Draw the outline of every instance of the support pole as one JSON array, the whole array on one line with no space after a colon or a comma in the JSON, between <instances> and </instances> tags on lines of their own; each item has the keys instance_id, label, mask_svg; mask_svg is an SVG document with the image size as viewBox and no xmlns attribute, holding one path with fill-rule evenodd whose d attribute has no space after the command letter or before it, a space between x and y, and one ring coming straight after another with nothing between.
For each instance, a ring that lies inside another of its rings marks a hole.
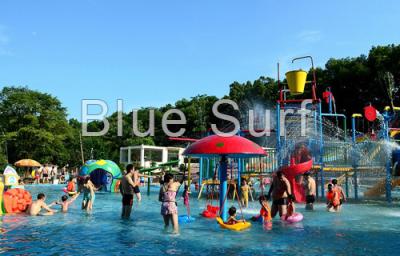
<instances>
[{"instance_id":1,"label":"support pole","mask_svg":"<svg viewBox=\"0 0 400 256\"><path fill-rule=\"evenodd\" d=\"M321 167L320 171L321 175L321 185L320 183L321 189L321 198L323 198L325 197L324 184L324 162L323 157L324 153L323 128L323 121L322 110L322 106L321 102L318 103L318 107L319 125L320 144L320 159Z\"/></svg>"},{"instance_id":2,"label":"support pole","mask_svg":"<svg viewBox=\"0 0 400 256\"><path fill-rule=\"evenodd\" d=\"M187 182L188 186L188 192L190 192L191 188L190 190L191 184L191 159L192 158L188 157L188 178L187 176L188 180L188 184Z\"/></svg>"},{"instance_id":3,"label":"support pole","mask_svg":"<svg viewBox=\"0 0 400 256\"><path fill-rule=\"evenodd\" d=\"M237 179L238 186L237 188L239 197L241 197L241 174L242 170L241 172L242 164L242 159L239 158L240 159L237 159L238 176Z\"/></svg>"},{"instance_id":4,"label":"support pole","mask_svg":"<svg viewBox=\"0 0 400 256\"><path fill-rule=\"evenodd\" d=\"M355 200L358 200L358 178L357 161L356 157L358 157L358 155L356 151L356 118L361 117L362 117L361 114L353 114L352 117L352 133L353 151L353 162L354 176L353 174L354 182L354 192Z\"/></svg>"},{"instance_id":5,"label":"support pole","mask_svg":"<svg viewBox=\"0 0 400 256\"><path fill-rule=\"evenodd\" d=\"M277 148L276 159L278 164L278 168L282 166L281 151L281 143L280 132L281 134L280 128L281 130L280 123L280 103L278 102L276 106L276 130L277 128L276 135L276 150Z\"/></svg>"},{"instance_id":6,"label":"support pole","mask_svg":"<svg viewBox=\"0 0 400 256\"><path fill-rule=\"evenodd\" d=\"M387 154L386 165L386 180L385 185L386 195L386 199L388 203L392 203L392 193L391 195L392 185L391 175L392 169L392 158L391 160L392 154L392 150L386 145L385 144L386 156ZM391 118L391 115L387 112L389 111L385 111L383 115L384 119L384 138L386 142L389 142L390 138L389 137L389 122Z\"/></svg>"},{"instance_id":7,"label":"support pole","mask_svg":"<svg viewBox=\"0 0 400 256\"><path fill-rule=\"evenodd\" d=\"M82 163L84 166L85 162L84 157L83 146L82 139L82 135L83 134L79 133L80 143L80 147L81 155ZM8 154L7 152L7 156L8 158Z\"/></svg>"},{"instance_id":8,"label":"support pole","mask_svg":"<svg viewBox=\"0 0 400 256\"><path fill-rule=\"evenodd\" d=\"M198 185L199 189L202 183L203 173L203 158L200 158L199 167L199 178L198 182L199 186Z\"/></svg>"},{"instance_id":9,"label":"support pole","mask_svg":"<svg viewBox=\"0 0 400 256\"><path fill-rule=\"evenodd\" d=\"M316 198L319 198L319 193L318 184L319 186L318 179L318 172L316 172L315 175L316 189Z\"/></svg>"},{"instance_id":10,"label":"support pole","mask_svg":"<svg viewBox=\"0 0 400 256\"><path fill-rule=\"evenodd\" d=\"M147 192L148 197L150 194L150 177L149 177L148 177ZM147 174L149 175L147 176L150 176L151 172L150 174L150 170Z\"/></svg>"},{"instance_id":11,"label":"support pole","mask_svg":"<svg viewBox=\"0 0 400 256\"><path fill-rule=\"evenodd\" d=\"M220 162L219 168L220 176L220 186L219 197L220 201L221 217L224 222L226 222L228 218L227 208L227 204L228 203L224 202L225 196L227 193L227 161L226 156L222 156Z\"/></svg>"}]
</instances>

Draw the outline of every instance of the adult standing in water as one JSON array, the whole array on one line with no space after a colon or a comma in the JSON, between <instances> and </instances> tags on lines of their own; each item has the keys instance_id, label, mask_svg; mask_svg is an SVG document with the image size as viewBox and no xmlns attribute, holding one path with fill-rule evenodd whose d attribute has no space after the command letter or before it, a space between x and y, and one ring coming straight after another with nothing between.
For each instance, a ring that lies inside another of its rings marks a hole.
<instances>
[{"instance_id":1,"label":"adult standing in water","mask_svg":"<svg viewBox=\"0 0 400 256\"><path fill-rule=\"evenodd\" d=\"M303 187L305 192L306 198L306 210L313 210L313 203L315 202L316 194L316 184L315 180L311 177L309 172L307 172L303 174L304 178L303 183Z\"/></svg>"},{"instance_id":2,"label":"adult standing in water","mask_svg":"<svg viewBox=\"0 0 400 256\"><path fill-rule=\"evenodd\" d=\"M269 198L270 198L272 194L272 200L271 215L273 219L279 211L279 216L281 217L287 214L287 210L288 198L292 198L293 200L293 197L291 193L291 187L289 182L286 177L285 178L282 172L283 171L277 171L275 176L273 178L272 183L267 196Z\"/></svg>"},{"instance_id":3,"label":"adult standing in water","mask_svg":"<svg viewBox=\"0 0 400 256\"><path fill-rule=\"evenodd\" d=\"M160 189L159 197L159 201L162 201L161 208L161 214L164 220L165 228L168 228L170 221L172 222L174 233L179 233L178 214L178 210L176 202L176 195L179 188L181 184L180 182L176 182L171 174L166 174L164 177L164 182Z\"/></svg>"},{"instance_id":4,"label":"adult standing in water","mask_svg":"<svg viewBox=\"0 0 400 256\"><path fill-rule=\"evenodd\" d=\"M122 195L122 212L121 217L124 219L129 219L132 209L134 193L134 188L136 185L133 180L135 170L132 164L128 164L126 167L126 174L122 177L120 185L120 191Z\"/></svg>"},{"instance_id":5,"label":"adult standing in water","mask_svg":"<svg viewBox=\"0 0 400 256\"><path fill-rule=\"evenodd\" d=\"M96 190L95 186L91 180L90 181L90 176L87 176L84 181L83 188L83 194L82 209L86 209L88 212L92 210L95 199L95 190Z\"/></svg>"}]
</instances>

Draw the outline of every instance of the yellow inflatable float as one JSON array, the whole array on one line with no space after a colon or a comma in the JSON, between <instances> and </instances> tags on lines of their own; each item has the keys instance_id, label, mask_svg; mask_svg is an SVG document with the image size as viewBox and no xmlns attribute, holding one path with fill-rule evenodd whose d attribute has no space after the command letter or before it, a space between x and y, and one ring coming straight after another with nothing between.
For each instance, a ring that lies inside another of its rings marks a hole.
<instances>
[{"instance_id":1,"label":"yellow inflatable float","mask_svg":"<svg viewBox=\"0 0 400 256\"><path fill-rule=\"evenodd\" d=\"M249 222L239 222L235 224L231 224L231 225L224 223L222 219L219 217L216 218L216 219L219 225L223 228L235 231L239 231L250 228L251 227L251 223Z\"/></svg>"}]
</instances>

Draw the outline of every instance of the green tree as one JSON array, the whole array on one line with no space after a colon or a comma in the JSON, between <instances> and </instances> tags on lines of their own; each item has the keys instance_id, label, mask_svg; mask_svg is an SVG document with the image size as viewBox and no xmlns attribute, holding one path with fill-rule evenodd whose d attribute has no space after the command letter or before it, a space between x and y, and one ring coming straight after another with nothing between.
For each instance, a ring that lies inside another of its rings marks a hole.
<instances>
[{"instance_id":1,"label":"green tree","mask_svg":"<svg viewBox=\"0 0 400 256\"><path fill-rule=\"evenodd\" d=\"M65 141L69 139L72 134L66 118L66 109L63 107L58 99L48 94L31 90L26 87L4 87L0 93L0 119L1 129L7 141L9 161L12 163L22 158L32 158L43 163L51 162L53 163L64 164L68 162L70 156L65 146Z\"/></svg>"}]
</instances>

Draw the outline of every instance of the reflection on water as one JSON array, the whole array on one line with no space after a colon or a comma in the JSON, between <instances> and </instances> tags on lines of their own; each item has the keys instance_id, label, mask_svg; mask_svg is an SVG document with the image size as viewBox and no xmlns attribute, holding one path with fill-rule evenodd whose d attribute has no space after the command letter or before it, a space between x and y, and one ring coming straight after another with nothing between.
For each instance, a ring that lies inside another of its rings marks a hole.
<instances>
[{"instance_id":1,"label":"reflection on water","mask_svg":"<svg viewBox=\"0 0 400 256\"><path fill-rule=\"evenodd\" d=\"M290 254L305 255L361 255L372 254L389 255L400 250L399 238L400 234L400 211L398 207L388 207L384 204L345 204L341 213L337 214L326 212L324 204L317 204L314 212L304 211L300 204L297 208L304 216L304 222L293 224L282 223L277 218L269 228L255 222L250 229L240 232L235 232L220 229L214 220L198 217L194 223L181 225L180 235L173 235L171 230L164 232L156 188L150 197L144 196L142 203L135 203L132 220L120 220L120 194L97 194L93 213L88 213L80 211L80 198L71 206L70 213L36 217L20 215L7 215L0 217L0 253L29 255L33 254L46 255L107 255L116 253L142 255L213 255L217 254L248 255L286 255ZM35 194L42 191L46 193L48 203L61 197L60 187L42 186L32 187L28 188ZM249 208L244 210L245 217L249 218L259 212L259 202L251 202ZM205 202L191 199L192 213L196 215L203 209ZM183 203L179 201L179 209L181 213L186 212Z\"/></svg>"}]
</instances>

